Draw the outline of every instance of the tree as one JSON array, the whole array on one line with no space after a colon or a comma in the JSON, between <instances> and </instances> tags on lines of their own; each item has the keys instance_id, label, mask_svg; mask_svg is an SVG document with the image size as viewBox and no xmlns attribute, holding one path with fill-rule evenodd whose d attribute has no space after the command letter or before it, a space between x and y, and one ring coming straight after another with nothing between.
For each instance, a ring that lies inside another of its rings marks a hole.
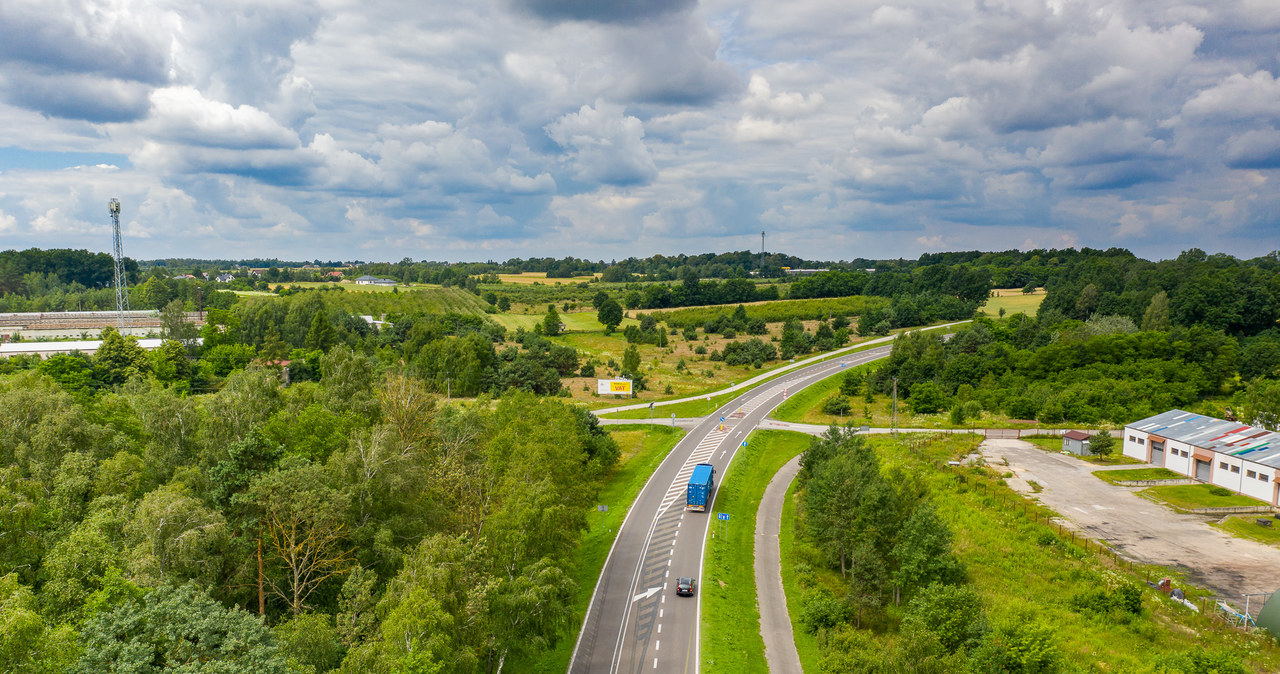
<instances>
[{"instance_id":1,"label":"tree","mask_svg":"<svg viewBox=\"0 0 1280 674\"><path fill-rule=\"evenodd\" d=\"M337 333L322 311L317 311L314 317L305 338L305 346L309 349L323 351L328 351L338 340Z\"/></svg>"},{"instance_id":2,"label":"tree","mask_svg":"<svg viewBox=\"0 0 1280 674\"><path fill-rule=\"evenodd\" d=\"M840 388L841 395L849 396L857 396L864 380L863 374L855 368L846 372L841 379Z\"/></svg>"},{"instance_id":3,"label":"tree","mask_svg":"<svg viewBox=\"0 0 1280 674\"><path fill-rule=\"evenodd\" d=\"M1251 382L1247 389L1243 420L1247 422L1273 431L1280 430L1280 381L1274 380L1258 379Z\"/></svg>"},{"instance_id":4,"label":"tree","mask_svg":"<svg viewBox=\"0 0 1280 674\"><path fill-rule=\"evenodd\" d=\"M929 380L912 386L910 390L911 394L909 400L913 412L917 414L934 414L945 408L947 400L945 395L937 385Z\"/></svg>"},{"instance_id":5,"label":"tree","mask_svg":"<svg viewBox=\"0 0 1280 674\"><path fill-rule=\"evenodd\" d=\"M132 378L146 375L151 370L151 360L134 337L125 338L111 326L101 331L102 343L94 355L94 363L97 379L111 386L122 384Z\"/></svg>"},{"instance_id":6,"label":"tree","mask_svg":"<svg viewBox=\"0 0 1280 674\"><path fill-rule=\"evenodd\" d=\"M1163 291L1159 291L1153 296L1144 313L1141 326L1143 331L1167 331L1170 325L1169 319L1170 312L1168 295Z\"/></svg>"},{"instance_id":7,"label":"tree","mask_svg":"<svg viewBox=\"0 0 1280 674\"><path fill-rule=\"evenodd\" d=\"M53 673L66 671L78 656L78 647L74 630L70 626L50 627L40 614L31 590L20 583L17 574L11 573L0 578L0 624L5 628L0 631L0 671L11 672Z\"/></svg>"},{"instance_id":8,"label":"tree","mask_svg":"<svg viewBox=\"0 0 1280 674\"><path fill-rule=\"evenodd\" d=\"M81 635L85 650L74 671L86 674L116 672L191 671L194 663L200 663L199 671L214 671L231 674L262 672L272 674L285 674L287 666L273 635L260 619L240 609L223 607L191 582L178 588L158 587L139 601L129 601L89 619Z\"/></svg>"},{"instance_id":9,"label":"tree","mask_svg":"<svg viewBox=\"0 0 1280 674\"><path fill-rule=\"evenodd\" d=\"M1103 430L1092 437L1090 443L1090 453L1099 456L1109 456L1114 450L1115 440L1108 430Z\"/></svg>"},{"instance_id":10,"label":"tree","mask_svg":"<svg viewBox=\"0 0 1280 674\"><path fill-rule=\"evenodd\" d=\"M185 304L179 299L174 299L165 305L161 312L162 336L168 339L180 340L184 347L192 346L197 335L197 330L195 326L186 320Z\"/></svg>"},{"instance_id":11,"label":"tree","mask_svg":"<svg viewBox=\"0 0 1280 674\"><path fill-rule=\"evenodd\" d=\"M621 367L621 372L625 375L634 375L639 374L641 359L638 348L635 344L630 344L624 352Z\"/></svg>"},{"instance_id":12,"label":"tree","mask_svg":"<svg viewBox=\"0 0 1280 674\"><path fill-rule=\"evenodd\" d=\"M283 600L295 616L302 613L311 594L328 578L346 573L353 565L352 550L345 547L346 513L349 504L346 494L332 487L321 467L302 460L286 460L282 467L257 478L245 496L259 515L263 541L263 554L270 569L265 578L271 593Z\"/></svg>"},{"instance_id":13,"label":"tree","mask_svg":"<svg viewBox=\"0 0 1280 674\"><path fill-rule=\"evenodd\" d=\"M897 567L894 580L900 589L910 594L933 583L949 584L960 580L964 572L951 550L951 532L945 523L940 519L932 502L926 500L917 505L911 516L898 534L891 556Z\"/></svg>"},{"instance_id":14,"label":"tree","mask_svg":"<svg viewBox=\"0 0 1280 674\"><path fill-rule=\"evenodd\" d=\"M904 631L918 630L936 636L948 651L955 652L963 647L975 645L987 630L984 611L979 597L971 587L939 584L930 586L910 601L903 626Z\"/></svg>"},{"instance_id":15,"label":"tree","mask_svg":"<svg viewBox=\"0 0 1280 674\"><path fill-rule=\"evenodd\" d=\"M562 333L563 327L560 316L553 304L549 306L542 322L543 333L548 336L556 336Z\"/></svg>"},{"instance_id":16,"label":"tree","mask_svg":"<svg viewBox=\"0 0 1280 674\"><path fill-rule=\"evenodd\" d=\"M198 579L207 582L213 580L219 567L218 545L227 534L224 518L190 494L186 486L179 483L164 486L149 493L140 501L130 520L124 527L124 534L132 549L129 555L134 578L150 580L157 585L176 579Z\"/></svg>"},{"instance_id":17,"label":"tree","mask_svg":"<svg viewBox=\"0 0 1280 674\"><path fill-rule=\"evenodd\" d=\"M506 312L510 311L511 307L511 303L509 298L505 295L498 298L497 306L498 310L502 312Z\"/></svg>"},{"instance_id":18,"label":"tree","mask_svg":"<svg viewBox=\"0 0 1280 674\"><path fill-rule=\"evenodd\" d=\"M605 335L611 334L623 320L623 311L621 305L615 300L606 297L605 301L601 303L597 313L597 319L605 328Z\"/></svg>"},{"instance_id":19,"label":"tree","mask_svg":"<svg viewBox=\"0 0 1280 674\"><path fill-rule=\"evenodd\" d=\"M842 394L836 393L827 398L823 403L822 410L825 414L832 415L846 415L851 411L852 407L851 403L848 397Z\"/></svg>"},{"instance_id":20,"label":"tree","mask_svg":"<svg viewBox=\"0 0 1280 674\"><path fill-rule=\"evenodd\" d=\"M152 354L152 361L151 370L157 380L168 385L178 384L181 388L187 386L192 373L191 363L187 356L187 349L182 343L174 339L166 339Z\"/></svg>"}]
</instances>

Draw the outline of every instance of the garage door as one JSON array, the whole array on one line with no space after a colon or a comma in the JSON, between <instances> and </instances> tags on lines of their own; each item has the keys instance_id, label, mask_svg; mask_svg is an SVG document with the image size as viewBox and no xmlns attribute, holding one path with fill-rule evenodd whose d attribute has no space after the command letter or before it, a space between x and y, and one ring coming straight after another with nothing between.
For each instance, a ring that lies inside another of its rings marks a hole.
<instances>
[{"instance_id":1,"label":"garage door","mask_svg":"<svg viewBox=\"0 0 1280 674\"><path fill-rule=\"evenodd\" d=\"M1153 446L1151 450L1151 457L1150 464L1157 466L1164 466L1164 450Z\"/></svg>"},{"instance_id":2,"label":"garage door","mask_svg":"<svg viewBox=\"0 0 1280 674\"><path fill-rule=\"evenodd\" d=\"M1211 463L1197 459L1195 462L1195 476L1198 481L1210 482Z\"/></svg>"}]
</instances>

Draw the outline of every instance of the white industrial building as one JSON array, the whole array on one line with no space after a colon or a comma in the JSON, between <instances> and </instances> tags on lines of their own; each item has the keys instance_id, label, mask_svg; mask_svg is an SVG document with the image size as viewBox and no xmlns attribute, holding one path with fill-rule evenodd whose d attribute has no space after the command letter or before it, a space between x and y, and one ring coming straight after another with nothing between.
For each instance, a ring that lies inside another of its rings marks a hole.
<instances>
[{"instance_id":1,"label":"white industrial building","mask_svg":"<svg viewBox=\"0 0 1280 674\"><path fill-rule=\"evenodd\" d=\"M1123 446L1123 454L1194 478L1202 482L1220 486L1274 505L1280 505L1280 433L1238 423L1178 410L1173 410L1126 425Z\"/></svg>"}]
</instances>

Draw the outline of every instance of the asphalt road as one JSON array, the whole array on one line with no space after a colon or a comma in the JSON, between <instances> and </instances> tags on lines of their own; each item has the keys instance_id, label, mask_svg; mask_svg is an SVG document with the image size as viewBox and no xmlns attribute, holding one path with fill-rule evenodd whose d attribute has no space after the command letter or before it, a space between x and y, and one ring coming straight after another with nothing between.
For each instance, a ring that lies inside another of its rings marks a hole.
<instances>
[{"instance_id":1,"label":"asphalt road","mask_svg":"<svg viewBox=\"0 0 1280 674\"><path fill-rule=\"evenodd\" d=\"M651 477L628 512L600 576L568 669L572 673L698 672L699 666L699 622L701 590L693 598L675 596L675 579L686 575L700 579L708 523L714 518L714 500L707 512L684 511L685 488L696 463L714 464L718 486L741 443L788 394L844 369L887 356L892 346L887 345L801 368L746 393L701 421L672 451Z\"/></svg>"},{"instance_id":2,"label":"asphalt road","mask_svg":"<svg viewBox=\"0 0 1280 674\"><path fill-rule=\"evenodd\" d=\"M793 629L787 609L787 601L781 576L780 543L779 539L785 495L800 470L800 455L785 463L769 483L759 505L756 520L754 572L760 610L760 630L765 646L766 661L770 672L782 674L802 674L802 669L794 639Z\"/></svg>"}]
</instances>

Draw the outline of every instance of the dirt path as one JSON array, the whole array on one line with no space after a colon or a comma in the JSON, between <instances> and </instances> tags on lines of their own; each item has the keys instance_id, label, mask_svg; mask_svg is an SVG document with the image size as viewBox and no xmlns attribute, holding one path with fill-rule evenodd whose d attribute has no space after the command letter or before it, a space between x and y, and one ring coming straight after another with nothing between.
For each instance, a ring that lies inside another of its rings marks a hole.
<instances>
[{"instance_id":1,"label":"dirt path","mask_svg":"<svg viewBox=\"0 0 1280 674\"><path fill-rule=\"evenodd\" d=\"M1029 495L1061 514L1092 538L1107 541L1124 556L1139 562L1177 568L1185 571L1190 581L1215 592L1223 599L1233 604L1242 604L1242 593L1273 592L1280 588L1280 549L1251 541L1232 537L1208 525L1212 518L1181 514L1136 495L1139 489L1111 485L1091 475L1100 468L1074 458L1044 451L1027 442L1015 440L987 440L980 448L988 464L1003 464L1006 458L1015 478L1006 480L1010 487ZM1028 480L1042 485L1043 491L1032 495Z\"/></svg>"}]
</instances>

